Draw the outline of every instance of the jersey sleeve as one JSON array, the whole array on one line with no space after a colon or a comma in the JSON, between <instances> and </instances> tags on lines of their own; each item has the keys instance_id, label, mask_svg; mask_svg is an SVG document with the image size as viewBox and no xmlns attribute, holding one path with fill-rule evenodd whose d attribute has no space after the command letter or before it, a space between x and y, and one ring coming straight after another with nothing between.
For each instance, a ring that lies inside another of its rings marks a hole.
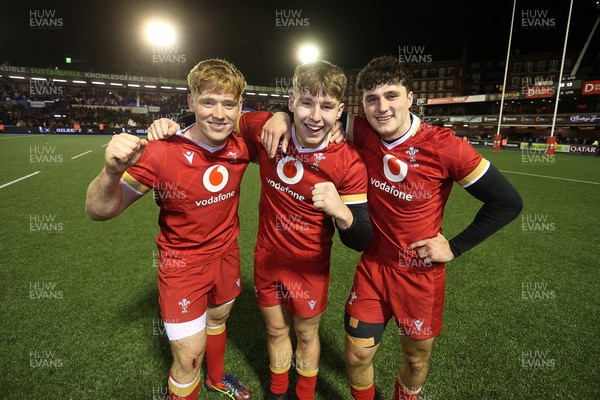
<instances>
[{"instance_id":1,"label":"jersey sleeve","mask_svg":"<svg viewBox=\"0 0 600 400\"><path fill-rule=\"evenodd\" d=\"M157 141L150 141L144 151L138 163L126 170L121 179L121 183L123 184L139 195L143 195L147 193L155 187L155 182L157 181L160 170L160 155L162 147Z\"/></svg>"},{"instance_id":2,"label":"jersey sleeve","mask_svg":"<svg viewBox=\"0 0 600 400\"><path fill-rule=\"evenodd\" d=\"M348 156L344 161L347 167L345 171L341 182L338 188L338 192L343 202L347 205L366 203L367 201L367 186L368 180L366 167L357 150L350 144L346 142Z\"/></svg>"},{"instance_id":3,"label":"jersey sleeve","mask_svg":"<svg viewBox=\"0 0 600 400\"><path fill-rule=\"evenodd\" d=\"M467 188L481 178L489 168L490 164L489 161L482 157L468 142L457 137L448 129L442 129L437 136L436 146L440 160L448 177L460 184L463 188Z\"/></svg>"},{"instance_id":4,"label":"jersey sleeve","mask_svg":"<svg viewBox=\"0 0 600 400\"><path fill-rule=\"evenodd\" d=\"M358 149L362 149L365 143L365 139L370 135L373 135L374 133L366 118L362 116L348 114L347 128L350 135L352 144Z\"/></svg>"},{"instance_id":5,"label":"jersey sleeve","mask_svg":"<svg viewBox=\"0 0 600 400\"><path fill-rule=\"evenodd\" d=\"M269 112L258 111L254 112L247 112L241 115L237 122L236 131L245 139L258 145L262 146L260 135L263 127L273 114Z\"/></svg>"}]
</instances>

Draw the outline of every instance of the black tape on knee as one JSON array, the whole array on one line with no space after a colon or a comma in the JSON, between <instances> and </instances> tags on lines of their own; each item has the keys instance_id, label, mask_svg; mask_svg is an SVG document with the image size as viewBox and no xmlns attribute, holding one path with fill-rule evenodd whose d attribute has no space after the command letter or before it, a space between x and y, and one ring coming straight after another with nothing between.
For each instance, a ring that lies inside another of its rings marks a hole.
<instances>
[{"instance_id":1,"label":"black tape on knee","mask_svg":"<svg viewBox=\"0 0 600 400\"><path fill-rule=\"evenodd\" d=\"M353 344L358 347L363 347L365 348L377 346L381 341L386 324L385 322L379 323L369 323L363 322L351 316L346 311L345 316L345 329Z\"/></svg>"}]
</instances>

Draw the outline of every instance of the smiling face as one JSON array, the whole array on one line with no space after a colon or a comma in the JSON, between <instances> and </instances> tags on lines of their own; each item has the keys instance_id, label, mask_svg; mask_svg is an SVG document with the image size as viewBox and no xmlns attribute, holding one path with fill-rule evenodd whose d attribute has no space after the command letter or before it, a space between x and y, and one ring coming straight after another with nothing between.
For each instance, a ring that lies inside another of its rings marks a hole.
<instances>
[{"instance_id":1,"label":"smiling face","mask_svg":"<svg viewBox=\"0 0 600 400\"><path fill-rule=\"evenodd\" d=\"M390 56L381 56L373 59L359 72L357 79L357 87L361 91L363 104L368 122L378 133L383 140L392 141L402 137L411 127L410 110L413 103L412 78L410 71L395 58Z\"/></svg>"},{"instance_id":2,"label":"smiling face","mask_svg":"<svg viewBox=\"0 0 600 400\"><path fill-rule=\"evenodd\" d=\"M398 139L408 131L411 125L410 114L410 110L413 100L413 95L412 91L407 93L406 88L401 84L382 84L371 90L365 90L363 94L363 104L366 116L369 123L378 133L383 140L390 141Z\"/></svg>"},{"instance_id":3,"label":"smiling face","mask_svg":"<svg viewBox=\"0 0 600 400\"><path fill-rule=\"evenodd\" d=\"M296 136L300 144L304 147L311 148L318 147L327 137L344 110L344 104L337 99L324 95L322 92L315 96L306 93L297 98L294 95L290 96L289 103L290 110L294 113L294 123Z\"/></svg>"},{"instance_id":4,"label":"smiling face","mask_svg":"<svg viewBox=\"0 0 600 400\"><path fill-rule=\"evenodd\" d=\"M244 77L234 65L225 60L217 59L209 59L199 63L188 73L188 84L191 92L188 96L188 105L190 109L196 115L196 124L188 131L192 138L210 146L217 146L223 144L235 127L236 122L241 110L242 102L241 96L246 84Z\"/></svg>"},{"instance_id":5,"label":"smiling face","mask_svg":"<svg viewBox=\"0 0 600 400\"><path fill-rule=\"evenodd\" d=\"M238 100L231 94L216 93L209 91L201 92L195 99L192 95L188 95L188 104L190 111L194 112L196 119L195 125L190 129L192 138L210 146L217 146L223 144L235 127L242 105L242 99Z\"/></svg>"},{"instance_id":6,"label":"smiling face","mask_svg":"<svg viewBox=\"0 0 600 400\"><path fill-rule=\"evenodd\" d=\"M344 105L341 100L346 88L347 78L340 68L324 60L318 60L308 63L302 64L296 67L293 78L293 93L289 99L289 108L294 114L294 124L297 138L301 146L311 148L318 147L328 136L344 109Z\"/></svg>"}]
</instances>

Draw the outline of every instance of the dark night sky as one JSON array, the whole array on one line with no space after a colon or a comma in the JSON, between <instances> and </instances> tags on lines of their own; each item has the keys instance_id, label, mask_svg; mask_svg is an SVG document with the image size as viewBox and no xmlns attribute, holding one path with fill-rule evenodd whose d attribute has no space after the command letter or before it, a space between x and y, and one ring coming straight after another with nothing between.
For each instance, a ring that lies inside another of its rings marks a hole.
<instances>
[{"instance_id":1,"label":"dark night sky","mask_svg":"<svg viewBox=\"0 0 600 400\"><path fill-rule=\"evenodd\" d=\"M58 66L65 69L64 56L85 59L87 63L74 65L69 68L88 71L119 73L127 72L132 59L136 74L155 75L151 61L152 49L143 39L143 23L151 17L161 16L177 23L179 39L178 53L187 56L189 68L201 59L213 57L225 58L235 63L246 76L248 83L256 85L270 85L275 79L290 76L296 63L295 50L297 45L308 40L318 43L321 49L321 57L346 68L359 68L373 57L382 54L398 55L399 46L419 46L435 61L460 59L464 43L467 43L469 58L506 57L513 1L471 2L461 1L363 2L361 9L349 6L348 2L316 1L268 1L247 2L188 0L152 1L130 0L94 0L75 2L45 1L13 1L3 7L0 26L0 64L41 67ZM569 1L518 0L517 4L512 49L527 53L539 51L562 51L569 6ZM591 30L598 14L593 0L575 0L567 49L576 50L581 49ZM55 30L30 29L29 12L35 10L56 10L56 17L63 18L63 28ZM554 18L555 26L548 29L526 29L521 22L523 10L535 10L547 12L546 18ZM307 26L296 28L276 27L277 10L292 10L307 20ZM600 32L596 32L589 48L599 49Z\"/></svg>"}]
</instances>

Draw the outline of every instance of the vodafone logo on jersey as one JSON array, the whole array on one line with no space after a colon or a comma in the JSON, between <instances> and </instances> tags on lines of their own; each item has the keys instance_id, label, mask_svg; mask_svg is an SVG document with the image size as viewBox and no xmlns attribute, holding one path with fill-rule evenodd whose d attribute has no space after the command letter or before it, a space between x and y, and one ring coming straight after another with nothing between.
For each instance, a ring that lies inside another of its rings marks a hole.
<instances>
[{"instance_id":1,"label":"vodafone logo on jersey","mask_svg":"<svg viewBox=\"0 0 600 400\"><path fill-rule=\"evenodd\" d=\"M286 156L279 161L277 165L277 172L278 176L284 183L291 184L296 184L303 178L304 168L301 162L294 157Z\"/></svg>"},{"instance_id":2,"label":"vodafone logo on jersey","mask_svg":"<svg viewBox=\"0 0 600 400\"><path fill-rule=\"evenodd\" d=\"M229 176L228 171L224 166L220 165L213 165L206 170L203 176L203 183L206 189L213 193L221 191L224 188L228 181Z\"/></svg>"},{"instance_id":3,"label":"vodafone logo on jersey","mask_svg":"<svg viewBox=\"0 0 600 400\"><path fill-rule=\"evenodd\" d=\"M383 157L383 167L384 173L387 179L392 182L400 182L405 179L408 171L408 165L393 155L388 154Z\"/></svg>"}]
</instances>

